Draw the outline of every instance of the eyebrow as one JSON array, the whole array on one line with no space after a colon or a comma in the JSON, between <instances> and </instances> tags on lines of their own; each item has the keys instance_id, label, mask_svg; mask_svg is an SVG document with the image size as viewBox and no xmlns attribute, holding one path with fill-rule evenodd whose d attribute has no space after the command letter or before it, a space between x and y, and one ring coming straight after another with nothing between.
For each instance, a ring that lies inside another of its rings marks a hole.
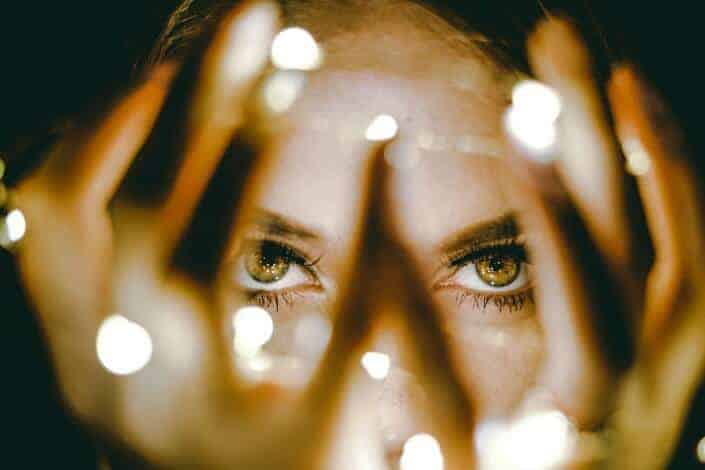
<instances>
[{"instance_id":1,"label":"eyebrow","mask_svg":"<svg viewBox=\"0 0 705 470\"><path fill-rule=\"evenodd\" d=\"M438 246L437 251L446 257L449 257L458 252L476 249L480 248L489 243L503 240L514 239L518 237L520 233L515 214L511 213L506 213L494 219L470 225L451 235L442 241Z\"/></svg>"},{"instance_id":2,"label":"eyebrow","mask_svg":"<svg viewBox=\"0 0 705 470\"><path fill-rule=\"evenodd\" d=\"M319 241L324 238L321 234L306 227L301 223L280 214L260 208L255 210L251 223L259 230L271 235L286 238L299 239L303 241Z\"/></svg>"}]
</instances>

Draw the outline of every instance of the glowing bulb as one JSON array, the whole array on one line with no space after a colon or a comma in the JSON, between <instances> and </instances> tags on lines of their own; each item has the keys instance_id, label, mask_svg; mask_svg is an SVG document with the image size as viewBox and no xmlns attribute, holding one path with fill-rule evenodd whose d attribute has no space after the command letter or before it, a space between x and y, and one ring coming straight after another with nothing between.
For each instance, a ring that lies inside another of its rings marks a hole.
<instances>
[{"instance_id":1,"label":"glowing bulb","mask_svg":"<svg viewBox=\"0 0 705 470\"><path fill-rule=\"evenodd\" d=\"M512 106L508 110L505 116L505 124L508 130L519 142L527 147L531 152L531 156L540 161L550 162L553 158L550 154L550 152L557 140L557 130L554 122L536 120L531 114Z\"/></svg>"},{"instance_id":2,"label":"glowing bulb","mask_svg":"<svg viewBox=\"0 0 705 470\"><path fill-rule=\"evenodd\" d=\"M515 139L529 150L529 156L539 161L546 163L553 160L552 151L557 140L556 121L560 113L561 107L560 98L552 89L536 81L525 81L516 85L513 91L513 104L507 111L505 115L505 126L507 130Z\"/></svg>"},{"instance_id":3,"label":"glowing bulb","mask_svg":"<svg viewBox=\"0 0 705 470\"><path fill-rule=\"evenodd\" d=\"M273 40L271 48L271 58L274 65L280 69L297 70L313 70L320 66L322 59L322 53L317 43L310 33L304 29L299 27L291 27L280 31Z\"/></svg>"},{"instance_id":4,"label":"glowing bulb","mask_svg":"<svg viewBox=\"0 0 705 470\"><path fill-rule=\"evenodd\" d=\"M641 145L639 141L634 139L629 139L624 142L623 149L627 162L627 170L631 173L637 176L641 176L647 173L651 167L651 163L649 155Z\"/></svg>"},{"instance_id":5,"label":"glowing bulb","mask_svg":"<svg viewBox=\"0 0 705 470\"><path fill-rule=\"evenodd\" d=\"M389 372L391 363L389 356L387 354L376 352L366 352L361 359L361 365L366 370L370 377L376 380L382 380L386 378Z\"/></svg>"},{"instance_id":6,"label":"glowing bulb","mask_svg":"<svg viewBox=\"0 0 705 470\"><path fill-rule=\"evenodd\" d=\"M696 449L696 455L699 461L703 463L705 463L705 437L703 437L698 443Z\"/></svg>"},{"instance_id":7,"label":"glowing bulb","mask_svg":"<svg viewBox=\"0 0 705 470\"><path fill-rule=\"evenodd\" d=\"M554 122L560 114L561 108L561 102L557 93L551 88L535 80L526 80L519 83L513 88L512 95L512 102L514 106L529 110L534 118L546 122Z\"/></svg>"},{"instance_id":8,"label":"glowing bulb","mask_svg":"<svg viewBox=\"0 0 705 470\"><path fill-rule=\"evenodd\" d=\"M26 231L26 221L24 216L22 212L18 209L14 209L8 214L6 219L7 229L8 236L11 242L16 242L20 240L24 235Z\"/></svg>"},{"instance_id":9,"label":"glowing bulb","mask_svg":"<svg viewBox=\"0 0 705 470\"><path fill-rule=\"evenodd\" d=\"M391 115L382 114L375 117L368 127L365 133L366 139L370 141L384 141L392 139L396 134L398 130L398 125L396 121Z\"/></svg>"},{"instance_id":10,"label":"glowing bulb","mask_svg":"<svg viewBox=\"0 0 705 470\"><path fill-rule=\"evenodd\" d=\"M405 442L400 460L400 470L442 470L444 465L442 452L439 444L435 438L428 434L416 434L410 438Z\"/></svg>"},{"instance_id":11,"label":"glowing bulb","mask_svg":"<svg viewBox=\"0 0 705 470\"><path fill-rule=\"evenodd\" d=\"M153 349L152 340L148 332L140 325L120 315L112 315L104 320L98 331L96 342L97 355L102 365L109 371L117 375L128 375L136 372L145 367L151 358Z\"/></svg>"},{"instance_id":12,"label":"glowing bulb","mask_svg":"<svg viewBox=\"0 0 705 470\"><path fill-rule=\"evenodd\" d=\"M4 218L0 218L0 246L9 247L21 240L24 236L26 232L26 221L22 212L17 209L12 209Z\"/></svg>"},{"instance_id":13,"label":"glowing bulb","mask_svg":"<svg viewBox=\"0 0 705 470\"><path fill-rule=\"evenodd\" d=\"M576 433L570 421L561 412L554 410L548 410L530 414L510 423L494 422L481 423L476 432L475 439L482 470L494 470L512 468L520 468L524 470L544 470L558 467L570 457L575 443Z\"/></svg>"},{"instance_id":14,"label":"glowing bulb","mask_svg":"<svg viewBox=\"0 0 705 470\"><path fill-rule=\"evenodd\" d=\"M264 100L267 107L275 113L281 113L289 109L297 99L305 83L305 77L301 72L291 71L281 71L270 76L263 88Z\"/></svg>"},{"instance_id":15,"label":"glowing bulb","mask_svg":"<svg viewBox=\"0 0 705 470\"><path fill-rule=\"evenodd\" d=\"M235 333L233 342L235 350L239 355L247 357L255 356L264 345L272 338L274 331L274 326L273 321L269 313L265 310L259 307L253 306L247 306L241 308L234 313L232 322Z\"/></svg>"}]
</instances>

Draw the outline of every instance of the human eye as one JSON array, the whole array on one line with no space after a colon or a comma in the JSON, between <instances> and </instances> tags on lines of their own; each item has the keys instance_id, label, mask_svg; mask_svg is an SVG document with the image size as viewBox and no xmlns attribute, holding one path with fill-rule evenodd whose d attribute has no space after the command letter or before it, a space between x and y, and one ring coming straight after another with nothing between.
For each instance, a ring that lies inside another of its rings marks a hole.
<instances>
[{"instance_id":1,"label":"human eye","mask_svg":"<svg viewBox=\"0 0 705 470\"><path fill-rule=\"evenodd\" d=\"M485 310L491 307L498 312L517 312L522 310L528 302L532 302L530 268L524 247L514 239L492 241L477 247L470 247L450 256L443 268L444 273L435 285L438 290L452 290L455 294L457 303L461 305L469 301L474 308Z\"/></svg>"},{"instance_id":2,"label":"human eye","mask_svg":"<svg viewBox=\"0 0 705 470\"><path fill-rule=\"evenodd\" d=\"M282 242L264 239L247 241L234 260L232 278L237 288L241 289L247 296L249 301L268 309L279 310L280 306L293 304L296 298L311 293L320 292L322 285L316 267L318 259L312 259L295 248Z\"/></svg>"}]
</instances>

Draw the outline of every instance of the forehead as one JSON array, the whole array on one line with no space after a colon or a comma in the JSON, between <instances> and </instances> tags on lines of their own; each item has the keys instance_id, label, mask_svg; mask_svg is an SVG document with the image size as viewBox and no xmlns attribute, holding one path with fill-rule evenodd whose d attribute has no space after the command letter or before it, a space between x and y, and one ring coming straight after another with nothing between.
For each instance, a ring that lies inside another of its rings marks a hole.
<instances>
[{"instance_id":1,"label":"forehead","mask_svg":"<svg viewBox=\"0 0 705 470\"><path fill-rule=\"evenodd\" d=\"M409 215L408 222L419 214L437 219L416 227L415 237L431 242L464 224L493 217L504 211L504 203L495 191L487 191L502 150L500 121L507 102L509 80L495 66L476 54L462 54L441 42L422 37L407 37L387 32L381 40L378 35L367 35L348 41L348 48L342 51L337 42L328 54L325 67L308 77L306 87L287 117L289 131L281 141L270 172L273 183L263 195L262 204L268 209L290 215L334 237L349 230L353 208L359 198L365 129L376 115L385 114L393 116L399 124L399 136L388 149L388 156L397 159L415 161L414 168L395 175L393 184L400 213Z\"/></svg>"}]
</instances>

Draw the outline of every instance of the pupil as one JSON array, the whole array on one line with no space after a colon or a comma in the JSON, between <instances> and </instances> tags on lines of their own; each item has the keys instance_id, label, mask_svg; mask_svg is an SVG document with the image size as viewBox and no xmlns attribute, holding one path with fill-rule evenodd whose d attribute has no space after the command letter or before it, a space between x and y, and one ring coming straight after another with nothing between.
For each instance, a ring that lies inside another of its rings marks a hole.
<instances>
[{"instance_id":1,"label":"pupil","mask_svg":"<svg viewBox=\"0 0 705 470\"><path fill-rule=\"evenodd\" d=\"M289 256L287 256L286 249L275 243L265 241L260 244L255 251L254 249L247 258L246 267L250 276L259 282L266 283L272 283L282 278L287 272L290 266Z\"/></svg>"},{"instance_id":2,"label":"pupil","mask_svg":"<svg viewBox=\"0 0 705 470\"><path fill-rule=\"evenodd\" d=\"M496 257L492 257L489 261L488 267L491 272L496 272L500 271L504 268L505 262L501 259Z\"/></svg>"},{"instance_id":3,"label":"pupil","mask_svg":"<svg viewBox=\"0 0 705 470\"><path fill-rule=\"evenodd\" d=\"M520 272L520 263L514 257L491 255L477 261L475 267L478 274L482 281L491 286L496 287L501 287L511 284L518 276Z\"/></svg>"}]
</instances>

